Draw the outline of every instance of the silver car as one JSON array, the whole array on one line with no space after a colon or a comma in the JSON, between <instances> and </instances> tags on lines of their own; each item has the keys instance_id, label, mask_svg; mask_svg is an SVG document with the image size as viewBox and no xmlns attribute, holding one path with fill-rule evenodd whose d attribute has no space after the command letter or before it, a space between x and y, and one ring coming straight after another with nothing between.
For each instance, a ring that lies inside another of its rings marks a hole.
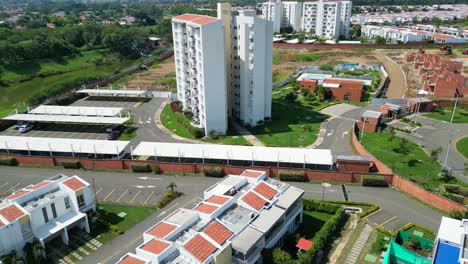
<instances>
[{"instance_id":1,"label":"silver car","mask_svg":"<svg viewBox=\"0 0 468 264\"><path fill-rule=\"evenodd\" d=\"M30 123L26 123L28 124L24 124L19 127L19 132L22 133L26 133L33 129L34 125Z\"/></svg>"}]
</instances>

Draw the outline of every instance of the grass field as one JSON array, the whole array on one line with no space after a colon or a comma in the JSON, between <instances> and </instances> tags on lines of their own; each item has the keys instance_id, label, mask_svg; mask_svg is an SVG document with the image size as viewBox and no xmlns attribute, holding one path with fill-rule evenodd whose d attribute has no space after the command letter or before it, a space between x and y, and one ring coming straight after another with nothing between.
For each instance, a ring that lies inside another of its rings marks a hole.
<instances>
[{"instance_id":1,"label":"grass field","mask_svg":"<svg viewBox=\"0 0 468 264\"><path fill-rule=\"evenodd\" d=\"M312 110L319 111L322 109L332 105L340 103L341 102L335 101L310 101L306 100L304 96L302 94L298 94L297 98L294 102L296 105L302 107L306 108L310 108ZM289 85L285 85L285 86L274 90L273 94L272 95L272 99L277 102L283 102L283 103L287 102L285 98L287 94L293 91L293 87Z\"/></svg>"},{"instance_id":2,"label":"grass field","mask_svg":"<svg viewBox=\"0 0 468 264\"><path fill-rule=\"evenodd\" d=\"M110 58L115 56L107 49L101 49L99 50L85 51L75 56L59 58L34 60L35 61L28 61L7 65L0 65L0 82L11 84L31 79L35 77L43 77L73 71L97 65L96 62Z\"/></svg>"},{"instance_id":3,"label":"grass field","mask_svg":"<svg viewBox=\"0 0 468 264\"><path fill-rule=\"evenodd\" d=\"M163 125L177 135L188 139L197 140L183 125L176 120L176 117L169 104L167 104L164 108L161 114L161 121ZM215 144L238 145L249 145L249 142L245 140L242 136L236 134L230 131L229 130L226 136L222 136L215 138L209 138L203 139L203 141Z\"/></svg>"},{"instance_id":4,"label":"grass field","mask_svg":"<svg viewBox=\"0 0 468 264\"><path fill-rule=\"evenodd\" d=\"M320 129L320 125L324 118L320 113L310 110L295 107L294 105L284 103L272 102L272 120L263 125L247 129L254 135L266 146L287 147L301 147L311 145L316 139Z\"/></svg>"},{"instance_id":5,"label":"grass field","mask_svg":"<svg viewBox=\"0 0 468 264\"><path fill-rule=\"evenodd\" d=\"M450 122L451 117L453 109L452 107L442 107L440 110L432 113L424 114L424 116L429 118ZM468 108L457 107L456 111L454 116L453 123L468 123Z\"/></svg>"},{"instance_id":6,"label":"grass field","mask_svg":"<svg viewBox=\"0 0 468 264\"><path fill-rule=\"evenodd\" d=\"M468 159L468 137L463 137L465 138L460 139L456 144L458 152L460 152L464 157Z\"/></svg>"},{"instance_id":7,"label":"grass field","mask_svg":"<svg viewBox=\"0 0 468 264\"><path fill-rule=\"evenodd\" d=\"M378 159L391 168L400 175L408 179L413 179L419 185L429 190L433 191L439 187L439 185L445 183L439 177L439 172L441 172L441 167L439 163L433 160L416 144L410 141L407 142L408 153L398 153L399 144L402 138L396 137L391 141L388 140L390 134L383 132L381 133L366 133L362 141L363 146ZM461 183L453 179L453 183L461 184Z\"/></svg>"},{"instance_id":8,"label":"grass field","mask_svg":"<svg viewBox=\"0 0 468 264\"><path fill-rule=\"evenodd\" d=\"M155 212L156 212L156 207L131 206L108 204L99 204L98 213L102 215L100 217L106 220L109 224L118 226L120 231L125 232L138 223ZM118 235L117 233L109 229L109 227L99 223L95 223L91 225L91 235L102 243L106 243ZM121 212L126 213L126 217L122 218L117 215Z\"/></svg>"}]
</instances>

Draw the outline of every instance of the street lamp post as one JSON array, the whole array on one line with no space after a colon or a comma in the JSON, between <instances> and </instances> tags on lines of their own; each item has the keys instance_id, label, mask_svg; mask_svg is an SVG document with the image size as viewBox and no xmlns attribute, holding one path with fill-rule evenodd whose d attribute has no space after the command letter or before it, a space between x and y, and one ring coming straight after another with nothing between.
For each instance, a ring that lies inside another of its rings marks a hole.
<instances>
[{"instance_id":1,"label":"street lamp post","mask_svg":"<svg viewBox=\"0 0 468 264\"><path fill-rule=\"evenodd\" d=\"M447 168L448 158L450 150L452 139L452 134L449 138L448 145L447 144L447 148L444 164L444 170L446 173L448 169Z\"/></svg>"},{"instance_id":2,"label":"street lamp post","mask_svg":"<svg viewBox=\"0 0 468 264\"><path fill-rule=\"evenodd\" d=\"M456 109L458 101L459 95L458 97L458 93L456 93L456 98L454 106L451 117L450 123L453 123L454 116Z\"/></svg>"}]
</instances>

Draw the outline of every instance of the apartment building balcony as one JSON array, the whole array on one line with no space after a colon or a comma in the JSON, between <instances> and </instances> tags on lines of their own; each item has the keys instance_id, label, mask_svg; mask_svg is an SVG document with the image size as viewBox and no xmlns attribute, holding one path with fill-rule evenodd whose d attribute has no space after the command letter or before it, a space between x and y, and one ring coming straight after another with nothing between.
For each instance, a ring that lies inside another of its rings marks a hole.
<instances>
[{"instance_id":1,"label":"apartment building balcony","mask_svg":"<svg viewBox=\"0 0 468 264\"><path fill-rule=\"evenodd\" d=\"M232 257L233 263L244 264L256 263L257 260L260 259L261 255L262 248L256 247L254 250L247 255L246 254L238 253L236 254Z\"/></svg>"}]
</instances>

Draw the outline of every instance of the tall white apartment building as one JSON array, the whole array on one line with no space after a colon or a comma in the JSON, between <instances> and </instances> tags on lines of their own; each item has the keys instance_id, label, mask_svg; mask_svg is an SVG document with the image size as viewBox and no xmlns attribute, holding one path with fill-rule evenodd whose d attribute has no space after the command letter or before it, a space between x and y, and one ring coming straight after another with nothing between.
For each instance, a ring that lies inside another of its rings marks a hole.
<instances>
[{"instance_id":1,"label":"tall white apartment building","mask_svg":"<svg viewBox=\"0 0 468 264\"><path fill-rule=\"evenodd\" d=\"M206 135L215 134L225 134L227 130L227 98L226 75L225 38L225 31L221 20L208 16L185 14L173 18L172 22L175 62L176 66L177 92L178 100L182 102L183 110L190 110L193 115L193 121L196 126L203 127Z\"/></svg>"},{"instance_id":2,"label":"tall white apartment building","mask_svg":"<svg viewBox=\"0 0 468 264\"><path fill-rule=\"evenodd\" d=\"M59 236L63 243L68 245L69 241L68 233L73 228L78 228L90 233L88 218L86 212L90 210L96 210L96 206L90 184L78 177L79 176L68 177L64 175L58 175L36 184L28 186L14 193L0 201L0 256L7 254L14 250L21 254L26 243L31 242L36 238L47 250L46 243Z\"/></svg>"},{"instance_id":3,"label":"tall white apartment building","mask_svg":"<svg viewBox=\"0 0 468 264\"><path fill-rule=\"evenodd\" d=\"M281 28L282 21L283 15L282 8L282 4L280 0L270 0L267 2L262 3L261 10L261 14L262 12L261 18L272 21L273 23L273 32L275 33L279 33Z\"/></svg>"},{"instance_id":4,"label":"tall white apartment building","mask_svg":"<svg viewBox=\"0 0 468 264\"><path fill-rule=\"evenodd\" d=\"M341 36L348 37L350 24L352 3L351 1L319 1L303 2L302 23L301 27L303 31L310 32L314 32L319 37L333 39L337 39Z\"/></svg>"},{"instance_id":5,"label":"tall white apartment building","mask_svg":"<svg viewBox=\"0 0 468 264\"><path fill-rule=\"evenodd\" d=\"M221 18L226 27L230 27L230 39L225 41L231 43L231 47L226 48L227 53L230 53L231 66L229 64L231 77L229 86L231 90L230 98L231 102L230 114L244 124L255 126L261 121L267 118L271 118L272 80L272 64L273 48L272 44L273 32L273 22L268 20L256 17L253 13L247 12L241 12L239 16L231 16L229 11L230 9L230 4L218 4L218 17Z\"/></svg>"},{"instance_id":6,"label":"tall white apartment building","mask_svg":"<svg viewBox=\"0 0 468 264\"><path fill-rule=\"evenodd\" d=\"M294 30L297 31L301 30L302 11L303 7L302 6L302 2L295 2L285 1L287 2L282 2L282 15L281 28L286 28L290 27Z\"/></svg>"}]
</instances>

